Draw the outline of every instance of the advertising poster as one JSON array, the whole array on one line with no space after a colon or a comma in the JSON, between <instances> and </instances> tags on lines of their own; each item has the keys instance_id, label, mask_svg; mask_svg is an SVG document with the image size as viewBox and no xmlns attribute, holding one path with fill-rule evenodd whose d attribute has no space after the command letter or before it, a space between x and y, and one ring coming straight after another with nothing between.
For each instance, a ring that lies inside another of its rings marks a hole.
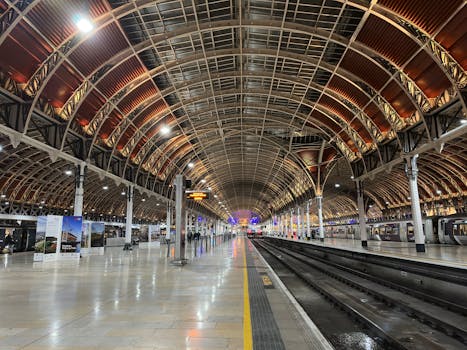
<instances>
[{"instance_id":1,"label":"advertising poster","mask_svg":"<svg viewBox=\"0 0 467 350\"><path fill-rule=\"evenodd\" d=\"M104 223L92 223L91 226L91 247L103 247L104 245L104 233L105 227Z\"/></svg>"},{"instance_id":2,"label":"advertising poster","mask_svg":"<svg viewBox=\"0 0 467 350\"><path fill-rule=\"evenodd\" d=\"M154 242L158 240L158 237L160 233L160 225L149 225L148 230L149 228L149 240L150 242Z\"/></svg>"},{"instance_id":3,"label":"advertising poster","mask_svg":"<svg viewBox=\"0 0 467 350\"><path fill-rule=\"evenodd\" d=\"M87 222L86 222L84 223L83 224L83 231L81 241L81 251L90 247L90 235L91 223Z\"/></svg>"},{"instance_id":4,"label":"advertising poster","mask_svg":"<svg viewBox=\"0 0 467 350\"><path fill-rule=\"evenodd\" d=\"M47 218L46 228L45 241L45 251L44 249L45 254L55 254L58 250L61 232L62 220L62 216L48 215Z\"/></svg>"},{"instance_id":5,"label":"advertising poster","mask_svg":"<svg viewBox=\"0 0 467 350\"><path fill-rule=\"evenodd\" d=\"M34 248L35 253L34 254L34 261L41 261L43 260L43 256L45 249L45 240L47 221L47 217L45 216L38 216L37 220L36 231L35 241Z\"/></svg>"},{"instance_id":6,"label":"advertising poster","mask_svg":"<svg viewBox=\"0 0 467 350\"><path fill-rule=\"evenodd\" d=\"M139 232L138 237L140 243L143 242L148 242L149 240L149 236L148 238L149 232L149 230L148 225L142 225Z\"/></svg>"},{"instance_id":7,"label":"advertising poster","mask_svg":"<svg viewBox=\"0 0 467 350\"><path fill-rule=\"evenodd\" d=\"M83 229L82 218L81 216L67 216L63 217L61 237L61 244L60 253L78 253L80 252L82 232Z\"/></svg>"}]
</instances>

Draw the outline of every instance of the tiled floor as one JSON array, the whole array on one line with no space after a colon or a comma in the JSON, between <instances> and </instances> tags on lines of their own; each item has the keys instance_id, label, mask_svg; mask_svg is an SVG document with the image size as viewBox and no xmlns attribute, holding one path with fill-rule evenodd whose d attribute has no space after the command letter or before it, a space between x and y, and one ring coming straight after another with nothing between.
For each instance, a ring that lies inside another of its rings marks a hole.
<instances>
[{"instance_id":1,"label":"tiled floor","mask_svg":"<svg viewBox=\"0 0 467 350\"><path fill-rule=\"evenodd\" d=\"M207 253L193 259L190 264L182 268L170 265L167 261L165 247L153 249L137 249L132 252L124 252L119 248L107 249L105 256L83 257L79 263L63 262L32 264L32 257L29 253L0 257L3 268L0 272L0 349L102 349L206 349L241 349L243 345L242 323L243 319L242 245L240 239L217 247Z\"/></svg>"},{"instance_id":2,"label":"tiled floor","mask_svg":"<svg viewBox=\"0 0 467 350\"><path fill-rule=\"evenodd\" d=\"M419 260L425 262L462 268L467 268L467 246L436 244L427 244L425 253L416 252L415 243L382 241L368 241L368 249L361 248L361 242L358 240L331 238L326 238L324 243L318 240L308 241L300 241L306 243L328 246L356 251L397 257L406 259Z\"/></svg>"},{"instance_id":3,"label":"tiled floor","mask_svg":"<svg viewBox=\"0 0 467 350\"><path fill-rule=\"evenodd\" d=\"M79 262L61 262L33 263L31 254L26 253L0 257L0 350L91 349L141 350L156 349L243 349L243 268L244 238L236 238L214 248L195 257L190 249L190 263L183 267L171 266L166 257L166 248L136 249L131 252L125 252L120 248L111 248L102 256L83 257Z\"/></svg>"}]
</instances>

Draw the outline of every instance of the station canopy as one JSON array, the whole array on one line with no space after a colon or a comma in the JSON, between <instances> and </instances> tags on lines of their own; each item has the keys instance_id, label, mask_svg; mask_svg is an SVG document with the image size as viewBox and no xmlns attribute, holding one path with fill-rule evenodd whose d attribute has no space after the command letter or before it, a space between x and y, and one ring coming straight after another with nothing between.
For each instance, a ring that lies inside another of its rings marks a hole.
<instances>
[{"instance_id":1,"label":"station canopy","mask_svg":"<svg viewBox=\"0 0 467 350\"><path fill-rule=\"evenodd\" d=\"M404 168L406 158L418 153L420 195L424 214L460 212L466 205L466 126L467 8L463 0L352 0L203 0L89 0L0 0L0 144L0 185L2 213L35 213L72 211L75 177L63 175L84 160L87 165L84 212L89 216L124 216L126 187L132 182L136 187L135 216L142 220L153 220L164 217L167 199L173 199L174 176L181 173L192 180L194 190L211 190L210 199L192 205L226 219L236 212L248 210L263 219L323 194L325 219L356 216L355 180L363 180L369 213L375 216L401 214L410 207L408 183Z\"/></svg>"}]
</instances>

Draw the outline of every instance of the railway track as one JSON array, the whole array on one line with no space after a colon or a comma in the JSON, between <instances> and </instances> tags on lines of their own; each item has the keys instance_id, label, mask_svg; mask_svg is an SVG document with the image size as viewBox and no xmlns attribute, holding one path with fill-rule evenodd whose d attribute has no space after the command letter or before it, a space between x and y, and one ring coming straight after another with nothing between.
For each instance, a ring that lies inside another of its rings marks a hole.
<instances>
[{"instance_id":1,"label":"railway track","mask_svg":"<svg viewBox=\"0 0 467 350\"><path fill-rule=\"evenodd\" d=\"M310 257L307 253L279 247L265 241L254 241L256 246L267 255L266 260L275 259L274 263L282 265L306 284L342 310L353 320L362 325L367 333L385 348L400 349L467 349L467 320L464 316L461 308L459 313L439 305L440 300L435 304L405 293L407 289L402 290L378 283L372 277L361 272L317 257ZM329 333L326 329L322 329L324 334ZM308 305L302 305L306 311ZM309 317L315 318L312 312Z\"/></svg>"}]
</instances>

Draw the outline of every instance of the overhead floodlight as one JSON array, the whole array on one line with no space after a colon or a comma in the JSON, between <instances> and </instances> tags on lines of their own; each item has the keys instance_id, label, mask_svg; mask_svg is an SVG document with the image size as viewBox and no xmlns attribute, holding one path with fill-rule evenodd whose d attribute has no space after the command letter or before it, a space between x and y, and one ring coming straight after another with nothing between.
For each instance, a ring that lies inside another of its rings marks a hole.
<instances>
[{"instance_id":1,"label":"overhead floodlight","mask_svg":"<svg viewBox=\"0 0 467 350\"><path fill-rule=\"evenodd\" d=\"M158 204L157 202L156 206L160 206L159 202Z\"/></svg>"},{"instance_id":2,"label":"overhead floodlight","mask_svg":"<svg viewBox=\"0 0 467 350\"><path fill-rule=\"evenodd\" d=\"M337 183L333 186L336 188L339 188L340 186L341 185Z\"/></svg>"},{"instance_id":3,"label":"overhead floodlight","mask_svg":"<svg viewBox=\"0 0 467 350\"><path fill-rule=\"evenodd\" d=\"M161 134L166 135L170 133L170 129L167 125L163 125L165 126L162 126L160 130Z\"/></svg>"},{"instance_id":4,"label":"overhead floodlight","mask_svg":"<svg viewBox=\"0 0 467 350\"><path fill-rule=\"evenodd\" d=\"M3 147L4 146L0 145L0 152L3 151Z\"/></svg>"},{"instance_id":5,"label":"overhead floodlight","mask_svg":"<svg viewBox=\"0 0 467 350\"><path fill-rule=\"evenodd\" d=\"M77 27L81 32L86 33L87 33L93 30L94 26L92 22L87 18L83 16L78 16L76 19L75 23Z\"/></svg>"},{"instance_id":6,"label":"overhead floodlight","mask_svg":"<svg viewBox=\"0 0 467 350\"><path fill-rule=\"evenodd\" d=\"M208 187L208 190L211 191L213 189L210 187Z\"/></svg>"},{"instance_id":7,"label":"overhead floodlight","mask_svg":"<svg viewBox=\"0 0 467 350\"><path fill-rule=\"evenodd\" d=\"M103 190L107 190L110 188L106 185L102 187Z\"/></svg>"},{"instance_id":8,"label":"overhead floodlight","mask_svg":"<svg viewBox=\"0 0 467 350\"><path fill-rule=\"evenodd\" d=\"M2 198L6 198L6 195L5 194L1 194L0 197Z\"/></svg>"},{"instance_id":9,"label":"overhead floodlight","mask_svg":"<svg viewBox=\"0 0 467 350\"><path fill-rule=\"evenodd\" d=\"M147 200L144 198L143 197L141 201L144 202Z\"/></svg>"},{"instance_id":10,"label":"overhead floodlight","mask_svg":"<svg viewBox=\"0 0 467 350\"><path fill-rule=\"evenodd\" d=\"M45 200L43 200L39 203L44 204L45 204Z\"/></svg>"},{"instance_id":11,"label":"overhead floodlight","mask_svg":"<svg viewBox=\"0 0 467 350\"><path fill-rule=\"evenodd\" d=\"M7 201L3 204L8 205L10 204L9 201Z\"/></svg>"},{"instance_id":12,"label":"overhead floodlight","mask_svg":"<svg viewBox=\"0 0 467 350\"><path fill-rule=\"evenodd\" d=\"M206 183L206 181L207 180L203 179L202 178L201 183L205 184L203 183Z\"/></svg>"},{"instance_id":13,"label":"overhead floodlight","mask_svg":"<svg viewBox=\"0 0 467 350\"><path fill-rule=\"evenodd\" d=\"M122 195L126 195L126 192L122 191L121 194Z\"/></svg>"},{"instance_id":14,"label":"overhead floodlight","mask_svg":"<svg viewBox=\"0 0 467 350\"><path fill-rule=\"evenodd\" d=\"M40 206L39 205L39 209L42 209L44 207Z\"/></svg>"},{"instance_id":15,"label":"overhead floodlight","mask_svg":"<svg viewBox=\"0 0 467 350\"><path fill-rule=\"evenodd\" d=\"M214 198L218 198L218 196L216 195L214 195Z\"/></svg>"},{"instance_id":16,"label":"overhead floodlight","mask_svg":"<svg viewBox=\"0 0 467 350\"><path fill-rule=\"evenodd\" d=\"M194 166L194 163L190 162L189 164L188 162L188 167L191 168L195 167Z\"/></svg>"},{"instance_id":17,"label":"overhead floodlight","mask_svg":"<svg viewBox=\"0 0 467 350\"><path fill-rule=\"evenodd\" d=\"M442 192L441 190L437 190L436 192L439 196Z\"/></svg>"},{"instance_id":18,"label":"overhead floodlight","mask_svg":"<svg viewBox=\"0 0 467 350\"><path fill-rule=\"evenodd\" d=\"M64 173L66 174L64 175L71 176L73 172L71 171L73 170L66 170Z\"/></svg>"}]
</instances>

